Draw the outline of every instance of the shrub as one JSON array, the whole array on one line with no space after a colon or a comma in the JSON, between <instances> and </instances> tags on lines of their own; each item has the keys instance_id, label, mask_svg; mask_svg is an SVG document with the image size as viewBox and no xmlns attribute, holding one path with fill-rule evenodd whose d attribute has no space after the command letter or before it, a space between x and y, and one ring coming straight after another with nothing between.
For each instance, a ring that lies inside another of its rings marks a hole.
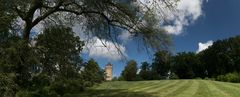
<instances>
[{"instance_id":1,"label":"shrub","mask_svg":"<svg viewBox=\"0 0 240 97\"><path fill-rule=\"evenodd\" d=\"M199 80L203 79L201 77L196 77L195 79Z\"/></svg>"},{"instance_id":2,"label":"shrub","mask_svg":"<svg viewBox=\"0 0 240 97\"><path fill-rule=\"evenodd\" d=\"M55 91L56 93L62 96L65 94L69 93L71 94L72 92L72 94L81 92L82 91L83 91L85 86L83 85L82 81L78 80L70 79L72 80L63 80L55 82L50 86L51 90Z\"/></svg>"},{"instance_id":3,"label":"shrub","mask_svg":"<svg viewBox=\"0 0 240 97\"><path fill-rule=\"evenodd\" d=\"M17 84L13 81L14 75L12 74L8 74L0 73L0 97L15 97L15 93L16 93L18 85L17 87Z\"/></svg>"},{"instance_id":4,"label":"shrub","mask_svg":"<svg viewBox=\"0 0 240 97\"><path fill-rule=\"evenodd\" d=\"M63 97L64 95L69 96L66 94L76 94L84 90L84 85L83 87L82 81L76 79L66 80L68 79L64 79L62 80L58 80L54 82L52 82L50 86L39 87L38 89L32 90L22 90L17 93L17 97Z\"/></svg>"},{"instance_id":5,"label":"shrub","mask_svg":"<svg viewBox=\"0 0 240 97\"><path fill-rule=\"evenodd\" d=\"M179 79L178 75L174 74L176 73L171 73L169 77L171 79Z\"/></svg>"},{"instance_id":6,"label":"shrub","mask_svg":"<svg viewBox=\"0 0 240 97\"><path fill-rule=\"evenodd\" d=\"M36 90L42 88L46 86L49 86L50 85L50 81L51 81L49 76L48 76L45 74L38 74L40 75L33 76L32 80L31 81L31 86L28 88L31 90Z\"/></svg>"},{"instance_id":7,"label":"shrub","mask_svg":"<svg viewBox=\"0 0 240 97\"><path fill-rule=\"evenodd\" d=\"M22 90L17 93L17 97L59 97L59 95L54 91L50 90L50 87L43 87L45 88L41 88L35 91L32 91Z\"/></svg>"},{"instance_id":8,"label":"shrub","mask_svg":"<svg viewBox=\"0 0 240 97\"><path fill-rule=\"evenodd\" d=\"M234 83L240 82L240 74L235 72L234 73L230 73L223 75L221 75L217 76L216 80L218 81L231 82L236 82Z\"/></svg>"},{"instance_id":9,"label":"shrub","mask_svg":"<svg viewBox=\"0 0 240 97\"><path fill-rule=\"evenodd\" d=\"M118 79L118 81L125 81L124 77L122 76L121 75Z\"/></svg>"}]
</instances>

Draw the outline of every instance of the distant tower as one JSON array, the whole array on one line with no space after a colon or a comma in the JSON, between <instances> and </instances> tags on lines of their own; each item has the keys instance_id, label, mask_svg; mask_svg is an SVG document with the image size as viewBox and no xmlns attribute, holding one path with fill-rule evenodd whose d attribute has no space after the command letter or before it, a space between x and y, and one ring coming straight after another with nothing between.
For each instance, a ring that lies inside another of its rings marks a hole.
<instances>
[{"instance_id":1,"label":"distant tower","mask_svg":"<svg viewBox=\"0 0 240 97\"><path fill-rule=\"evenodd\" d=\"M105 67L105 71L106 75L105 80L110 81L112 80L112 66L109 62Z\"/></svg>"}]
</instances>

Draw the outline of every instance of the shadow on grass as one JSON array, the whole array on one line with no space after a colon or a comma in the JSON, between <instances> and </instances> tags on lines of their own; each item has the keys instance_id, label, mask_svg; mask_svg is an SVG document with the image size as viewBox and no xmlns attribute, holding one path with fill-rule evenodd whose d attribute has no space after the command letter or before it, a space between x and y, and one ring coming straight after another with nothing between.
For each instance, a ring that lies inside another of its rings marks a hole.
<instances>
[{"instance_id":1,"label":"shadow on grass","mask_svg":"<svg viewBox=\"0 0 240 97\"><path fill-rule=\"evenodd\" d=\"M132 92L127 90L121 89L100 89L102 90L98 89L99 90L90 89L92 90L87 90L81 93L75 95L74 97L154 97L153 95L142 92Z\"/></svg>"}]
</instances>

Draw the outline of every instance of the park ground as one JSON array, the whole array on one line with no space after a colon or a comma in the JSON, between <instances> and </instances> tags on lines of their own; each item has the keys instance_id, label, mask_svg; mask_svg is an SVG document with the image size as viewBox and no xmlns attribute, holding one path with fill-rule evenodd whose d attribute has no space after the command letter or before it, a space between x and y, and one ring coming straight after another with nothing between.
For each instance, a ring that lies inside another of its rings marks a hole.
<instances>
[{"instance_id":1,"label":"park ground","mask_svg":"<svg viewBox=\"0 0 240 97\"><path fill-rule=\"evenodd\" d=\"M93 87L80 94L76 94L76 96L83 97L240 97L240 84L236 83L232 83L222 82L207 80L162 80L158 81L135 81L129 82L125 81L121 81L105 82L99 85Z\"/></svg>"}]
</instances>

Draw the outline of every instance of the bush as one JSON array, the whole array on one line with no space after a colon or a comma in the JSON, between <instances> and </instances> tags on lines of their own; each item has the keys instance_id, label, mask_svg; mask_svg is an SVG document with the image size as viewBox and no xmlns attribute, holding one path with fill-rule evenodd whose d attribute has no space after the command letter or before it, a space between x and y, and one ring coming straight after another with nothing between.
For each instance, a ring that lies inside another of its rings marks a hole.
<instances>
[{"instance_id":1,"label":"bush","mask_svg":"<svg viewBox=\"0 0 240 97\"><path fill-rule=\"evenodd\" d=\"M43 87L45 88L41 88L35 91L31 91L23 90L19 91L16 95L18 96L16 97L59 97L59 95L54 91L50 90L50 87Z\"/></svg>"},{"instance_id":2,"label":"bush","mask_svg":"<svg viewBox=\"0 0 240 97\"><path fill-rule=\"evenodd\" d=\"M31 90L36 90L42 88L46 86L49 86L51 81L49 76L48 76L45 74L38 74L40 75L33 76L32 80L31 81L31 86L28 88Z\"/></svg>"},{"instance_id":3,"label":"bush","mask_svg":"<svg viewBox=\"0 0 240 97\"><path fill-rule=\"evenodd\" d=\"M72 80L64 80L58 81L54 83L50 86L52 88L50 89L56 92L56 93L62 96L65 94L69 93L71 94L72 92L72 94L81 92L82 91L83 91L85 86L83 85L82 81L78 80L70 79Z\"/></svg>"},{"instance_id":4,"label":"bush","mask_svg":"<svg viewBox=\"0 0 240 97\"><path fill-rule=\"evenodd\" d=\"M223 75L221 75L217 76L216 80L219 81L230 82L234 82L235 83L240 82L240 74L235 72L234 73L230 73Z\"/></svg>"},{"instance_id":5,"label":"bush","mask_svg":"<svg viewBox=\"0 0 240 97\"><path fill-rule=\"evenodd\" d=\"M203 79L201 77L196 77L195 79L199 80Z\"/></svg>"},{"instance_id":6,"label":"bush","mask_svg":"<svg viewBox=\"0 0 240 97\"><path fill-rule=\"evenodd\" d=\"M171 73L169 77L169 79L179 79L178 75L174 74L176 73Z\"/></svg>"},{"instance_id":7,"label":"bush","mask_svg":"<svg viewBox=\"0 0 240 97\"><path fill-rule=\"evenodd\" d=\"M0 97L15 97L15 93L16 93L18 85L17 87L17 84L13 81L14 75L12 74L8 74L0 73Z\"/></svg>"},{"instance_id":8,"label":"bush","mask_svg":"<svg viewBox=\"0 0 240 97\"><path fill-rule=\"evenodd\" d=\"M52 82L50 86L39 87L38 89L32 90L22 90L17 93L17 97L63 97L65 95L67 97L68 97L68 94L76 94L84 90L84 85L83 87L82 81L75 79L68 80L66 79L62 79L64 80L60 80L53 82Z\"/></svg>"},{"instance_id":9,"label":"bush","mask_svg":"<svg viewBox=\"0 0 240 97\"><path fill-rule=\"evenodd\" d=\"M118 81L125 81L124 77L122 76L121 75L118 79Z\"/></svg>"}]
</instances>

